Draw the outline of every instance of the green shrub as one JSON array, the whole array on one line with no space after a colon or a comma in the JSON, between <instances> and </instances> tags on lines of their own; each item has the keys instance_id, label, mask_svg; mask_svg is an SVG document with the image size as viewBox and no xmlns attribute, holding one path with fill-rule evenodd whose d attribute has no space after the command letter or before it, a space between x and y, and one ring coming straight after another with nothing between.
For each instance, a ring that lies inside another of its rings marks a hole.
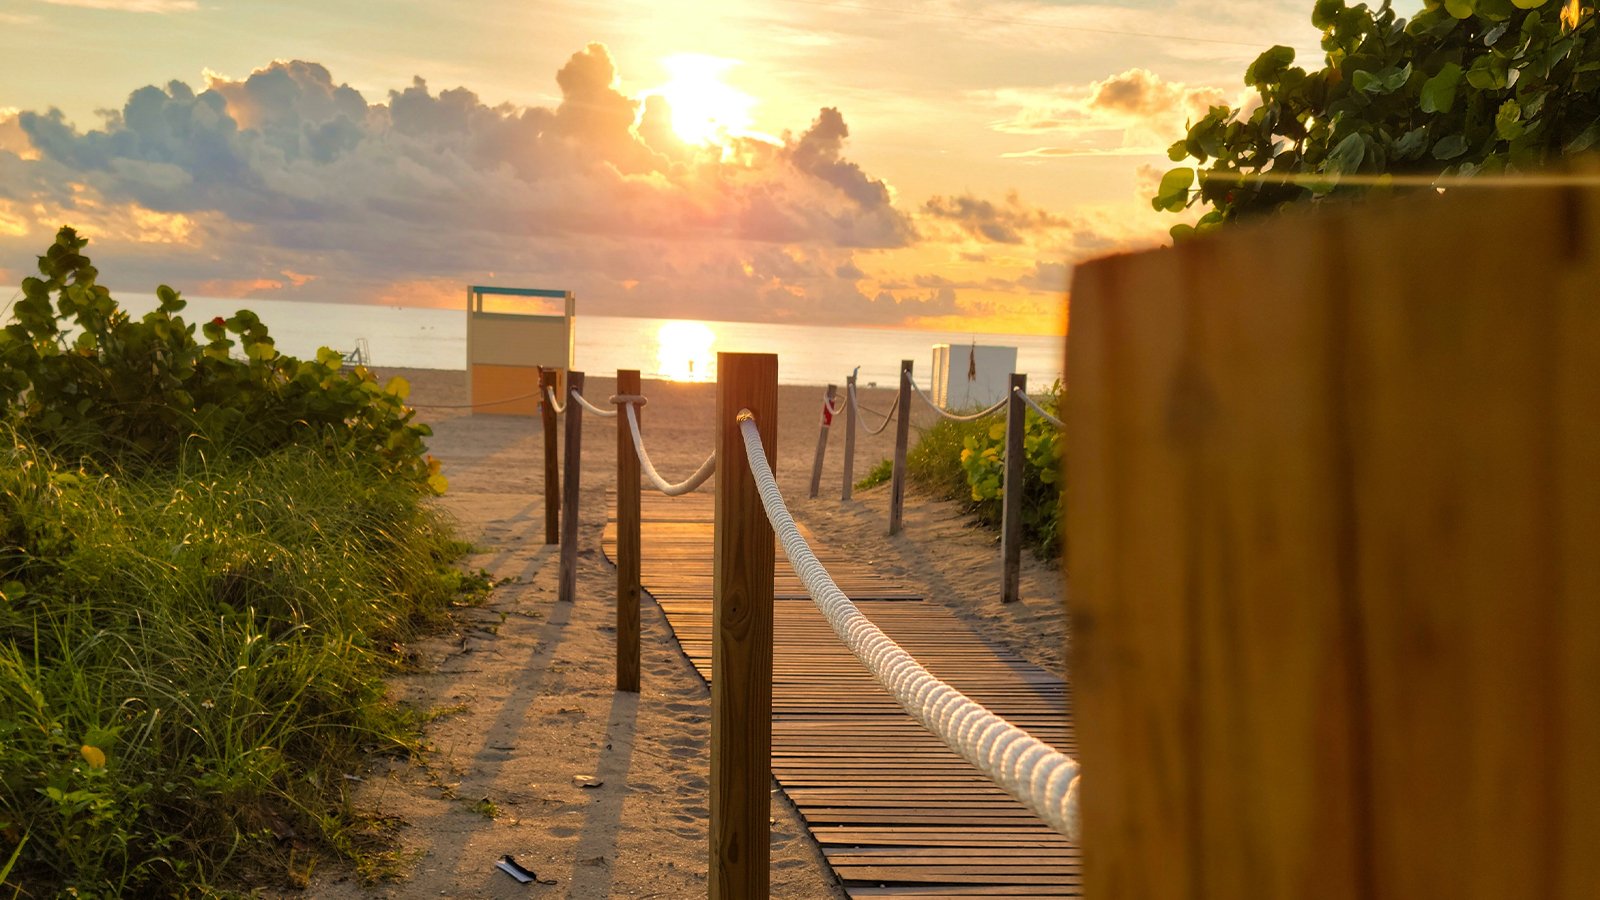
<instances>
[{"instance_id":1,"label":"green shrub","mask_svg":"<svg viewBox=\"0 0 1600 900\"><path fill-rule=\"evenodd\" d=\"M1006 421L998 416L968 423L942 419L926 430L907 456L908 474L913 482L937 496L962 502L967 510L987 526L998 527L1002 513ZM1059 482L1062 446L1058 429L1029 409L1025 416L1022 516L1023 539L1046 559L1060 553L1061 486ZM1039 399L1040 405L1055 415L1062 391L1058 383Z\"/></svg>"},{"instance_id":2,"label":"green shrub","mask_svg":"<svg viewBox=\"0 0 1600 900\"><path fill-rule=\"evenodd\" d=\"M403 378L381 386L364 366L343 372L339 353L324 348L316 359L304 361L280 354L261 319L246 309L203 325L204 344L195 341L195 326L179 316L186 303L168 286L157 288L160 308L134 321L97 282L98 273L82 250L87 241L65 226L37 265L43 278L26 278L14 310L15 322L0 330L0 409L25 436L66 459L87 458L103 464L171 465L191 441L201 438L215 453L261 455L286 446L315 446L369 456L394 473L441 492L445 485L421 440L432 432L403 404L409 389Z\"/></svg>"},{"instance_id":3,"label":"green shrub","mask_svg":"<svg viewBox=\"0 0 1600 900\"><path fill-rule=\"evenodd\" d=\"M962 422L942 418L922 433L916 442L907 450L907 472L909 480L921 488L942 499L968 501L969 488L960 458L965 440L970 436L986 430L990 421Z\"/></svg>"},{"instance_id":4,"label":"green shrub","mask_svg":"<svg viewBox=\"0 0 1600 900\"><path fill-rule=\"evenodd\" d=\"M892 459L883 459L871 468L864 477L855 483L854 488L858 490L864 490L888 482L892 478L893 464Z\"/></svg>"},{"instance_id":5,"label":"green shrub","mask_svg":"<svg viewBox=\"0 0 1600 900\"><path fill-rule=\"evenodd\" d=\"M445 564L462 550L439 515L411 485L386 476L387 463L319 448L286 448L257 459L206 461L197 453L180 453L173 467L139 477L100 475L60 462L10 432L0 435L0 777L0 847L24 842L10 885L28 885L28 897L72 890L79 896L172 896L215 882L292 880L293 854L349 852L356 819L344 800L345 775L358 771L371 753L405 752L414 740L414 716L386 701L382 676L398 663L393 646L440 617L465 585Z\"/></svg>"}]
</instances>

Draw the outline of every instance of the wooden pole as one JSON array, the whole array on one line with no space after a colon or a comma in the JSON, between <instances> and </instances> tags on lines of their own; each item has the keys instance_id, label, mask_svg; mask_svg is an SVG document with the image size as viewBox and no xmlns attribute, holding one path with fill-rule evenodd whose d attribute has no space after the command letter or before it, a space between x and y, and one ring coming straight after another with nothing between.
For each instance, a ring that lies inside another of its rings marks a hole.
<instances>
[{"instance_id":1,"label":"wooden pole","mask_svg":"<svg viewBox=\"0 0 1600 900\"><path fill-rule=\"evenodd\" d=\"M889 513L889 535L896 535L901 531L906 471L906 456L908 444L913 360L902 360L897 408L896 437L892 471Z\"/></svg>"},{"instance_id":2,"label":"wooden pole","mask_svg":"<svg viewBox=\"0 0 1600 900\"><path fill-rule=\"evenodd\" d=\"M751 900L769 897L772 643L775 539L753 480L737 418L745 408L753 414L769 460L777 459L777 359L776 355L719 353L718 362L714 567L709 896L714 900Z\"/></svg>"},{"instance_id":3,"label":"wooden pole","mask_svg":"<svg viewBox=\"0 0 1600 900\"><path fill-rule=\"evenodd\" d=\"M813 499L818 496L829 431L833 415L831 409L837 390L835 384L829 384L826 389L825 398L825 409L821 412L819 434L808 496Z\"/></svg>"},{"instance_id":4,"label":"wooden pole","mask_svg":"<svg viewBox=\"0 0 1600 900\"><path fill-rule=\"evenodd\" d=\"M845 437L843 464L843 481L840 501L849 501L853 494L853 461L855 445L856 423L855 389L858 377L854 373L847 377Z\"/></svg>"},{"instance_id":5,"label":"wooden pole","mask_svg":"<svg viewBox=\"0 0 1600 900\"><path fill-rule=\"evenodd\" d=\"M557 413L547 398L547 392L555 392L558 382L558 371L541 367L539 371L539 382L541 394L540 405L543 428L544 448L545 541L547 545L559 543L561 498L560 477L557 444Z\"/></svg>"},{"instance_id":6,"label":"wooden pole","mask_svg":"<svg viewBox=\"0 0 1600 900\"><path fill-rule=\"evenodd\" d=\"M564 441L565 457L559 566L558 601L569 602L575 599L577 546L578 541L581 440L582 434L582 406L572 400L572 396L583 389L584 373L570 370L567 374L567 401L565 405Z\"/></svg>"},{"instance_id":7,"label":"wooden pole","mask_svg":"<svg viewBox=\"0 0 1600 900\"><path fill-rule=\"evenodd\" d=\"M640 511L641 472L624 403L617 403L617 535L616 690L637 693L640 689L640 560L641 556ZM615 389L619 395L638 395L642 390L639 370L618 370ZM633 411L642 424L642 410L635 406Z\"/></svg>"},{"instance_id":8,"label":"wooden pole","mask_svg":"<svg viewBox=\"0 0 1600 900\"><path fill-rule=\"evenodd\" d=\"M1025 461L1026 408L1023 398L1026 389L1027 375L1012 373L1010 377L1008 398L1001 536L1003 572L1002 601L1006 603L1016 602L1020 597L1019 589L1022 534L1021 520L1022 506L1022 489Z\"/></svg>"}]
</instances>

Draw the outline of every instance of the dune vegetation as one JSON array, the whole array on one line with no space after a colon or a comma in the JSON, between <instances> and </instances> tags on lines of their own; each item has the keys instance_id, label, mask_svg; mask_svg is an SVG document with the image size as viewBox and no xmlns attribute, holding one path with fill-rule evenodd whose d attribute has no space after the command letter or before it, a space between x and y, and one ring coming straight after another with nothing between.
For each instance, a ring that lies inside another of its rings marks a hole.
<instances>
[{"instance_id":1,"label":"dune vegetation","mask_svg":"<svg viewBox=\"0 0 1600 900\"><path fill-rule=\"evenodd\" d=\"M939 497L959 501L981 524L998 529L1002 510L1006 421L1002 415L968 422L943 419L928 427L906 453L907 474L911 482ZM1060 480L1062 441L1058 428L1028 409L1025 416L1022 516L1023 541L1043 558L1054 558L1060 554L1061 503L1063 487ZM1058 382L1037 399L1042 407L1058 416L1063 391Z\"/></svg>"},{"instance_id":2,"label":"dune vegetation","mask_svg":"<svg viewBox=\"0 0 1600 900\"><path fill-rule=\"evenodd\" d=\"M265 326L250 312L196 326L183 320L180 295L162 286L160 309L135 321L117 307L71 229L62 229L0 334L0 880L23 897L221 895L245 885L302 883L317 861L341 855L372 875L385 865L384 825L353 808L345 792L373 756L415 750L420 714L387 701L382 677L405 663L400 643L435 624L485 583L449 566L465 550L429 498L446 487L398 379L381 386L365 368L343 369L334 351L304 362L278 353Z\"/></svg>"}]
</instances>

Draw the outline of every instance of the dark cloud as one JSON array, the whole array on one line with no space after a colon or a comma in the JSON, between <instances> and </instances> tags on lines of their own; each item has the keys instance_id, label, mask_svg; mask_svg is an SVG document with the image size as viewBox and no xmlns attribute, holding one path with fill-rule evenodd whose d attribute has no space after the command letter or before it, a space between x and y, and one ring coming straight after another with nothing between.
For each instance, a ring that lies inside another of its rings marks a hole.
<instances>
[{"instance_id":1,"label":"dark cloud","mask_svg":"<svg viewBox=\"0 0 1600 900\"><path fill-rule=\"evenodd\" d=\"M1067 220L1042 209L1026 206L1017 194L1011 193L999 204L967 194L949 197L935 196L924 203L923 212L931 217L953 223L972 236L987 242L1007 244L1022 244L1027 233L1063 228L1070 224Z\"/></svg>"},{"instance_id":2,"label":"dark cloud","mask_svg":"<svg viewBox=\"0 0 1600 900\"><path fill-rule=\"evenodd\" d=\"M1034 270L1018 282L1023 285L1039 291L1058 292L1065 292L1068 288L1069 266L1064 262L1039 261L1035 265Z\"/></svg>"}]
</instances>

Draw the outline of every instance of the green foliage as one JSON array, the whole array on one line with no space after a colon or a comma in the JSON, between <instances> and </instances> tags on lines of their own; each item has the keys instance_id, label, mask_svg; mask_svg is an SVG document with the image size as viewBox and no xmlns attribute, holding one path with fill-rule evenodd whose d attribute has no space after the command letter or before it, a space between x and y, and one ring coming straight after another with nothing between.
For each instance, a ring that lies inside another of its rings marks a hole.
<instances>
[{"instance_id":1,"label":"green foliage","mask_svg":"<svg viewBox=\"0 0 1600 900\"><path fill-rule=\"evenodd\" d=\"M854 489L863 490L888 482L892 478L893 462L889 459L884 459L872 467L863 478L855 482Z\"/></svg>"},{"instance_id":2,"label":"green foliage","mask_svg":"<svg viewBox=\"0 0 1600 900\"><path fill-rule=\"evenodd\" d=\"M1293 65L1294 50L1279 45L1268 50L1246 69L1244 82L1258 90L1262 104L1249 112L1214 106L1168 153L1173 161L1195 160L1201 166L1175 168L1163 177L1151 204L1158 210L1180 211L1196 203L1212 207L1195 226L1175 225L1173 235L1180 238L1250 215L1273 211L1289 204L1356 195L1373 188L1388 189L1394 175L1432 177L1512 173L1534 169L1588 149L1600 141L1600 38L1596 35L1594 0L1426 0L1424 9L1408 21L1396 16L1387 0L1375 9L1338 0L1316 0L1311 21L1323 32L1324 68L1310 72Z\"/></svg>"},{"instance_id":3,"label":"green foliage","mask_svg":"<svg viewBox=\"0 0 1600 900\"><path fill-rule=\"evenodd\" d=\"M83 249L87 241L65 226L38 264L42 277L25 278L12 323L0 331L0 408L26 436L62 456L115 464L171 466L195 438L208 443L216 453L262 455L292 444L359 454L382 462L386 471L439 492L445 488L436 464L425 456L424 438L431 432L404 403L409 387L398 377L382 387L365 367L342 371L340 353L324 348L313 361L280 355L265 325L249 310L203 324L204 344L195 339L195 325L180 317L186 302L168 286L158 287L159 308L136 321L117 306Z\"/></svg>"},{"instance_id":4,"label":"green foliage","mask_svg":"<svg viewBox=\"0 0 1600 900\"><path fill-rule=\"evenodd\" d=\"M968 422L942 420L929 428L907 454L909 479L937 496L960 501L983 523L997 527L1001 520L1006 424L1002 417ZM1029 409L1025 416L1022 518L1024 540L1046 558L1060 553L1061 496L1060 469L1063 446L1058 429ZM1060 403L1061 389L1058 383L1039 399L1040 405L1054 414Z\"/></svg>"},{"instance_id":5,"label":"green foliage","mask_svg":"<svg viewBox=\"0 0 1600 900\"><path fill-rule=\"evenodd\" d=\"M394 645L441 618L463 589L485 585L445 565L463 550L416 486L393 477L388 460L293 446L256 459L210 460L181 450L173 465L139 477L99 475L57 459L11 430L0 430L0 847L21 846L7 885L26 886L23 896L176 896L216 882L268 884L296 878L293 854L356 853L361 822L345 798L346 779L373 753L405 752L413 745L415 716L386 702L382 676L399 664Z\"/></svg>"},{"instance_id":6,"label":"green foliage","mask_svg":"<svg viewBox=\"0 0 1600 900\"><path fill-rule=\"evenodd\" d=\"M1024 540L1037 548L1041 556L1052 557L1059 554L1061 519L1060 469L1063 446L1058 428L1029 409L1025 415L1024 452L1026 459L1023 467L1021 512ZM997 521L1004 490L1006 423L998 420L984 430L964 436L960 459L973 502L993 509L992 518ZM1053 414L1059 403L1060 389L1058 384L1040 403Z\"/></svg>"}]
</instances>

